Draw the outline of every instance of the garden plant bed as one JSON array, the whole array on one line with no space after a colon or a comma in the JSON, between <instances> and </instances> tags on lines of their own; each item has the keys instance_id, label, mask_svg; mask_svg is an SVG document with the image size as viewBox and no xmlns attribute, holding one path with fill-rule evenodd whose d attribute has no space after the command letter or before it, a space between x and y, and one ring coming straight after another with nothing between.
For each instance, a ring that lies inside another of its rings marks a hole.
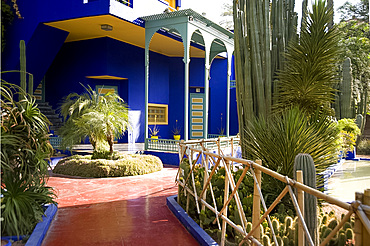
<instances>
[{"instance_id":1,"label":"garden plant bed","mask_svg":"<svg viewBox=\"0 0 370 246\"><path fill-rule=\"evenodd\" d=\"M130 176L146 174L162 170L163 166L162 161L157 157L151 155L125 154L117 154L112 160L106 159L92 159L92 155L87 155L83 156L79 155L70 156L60 160L53 170L54 173L64 175L84 177L115 177Z\"/></svg>"}]
</instances>

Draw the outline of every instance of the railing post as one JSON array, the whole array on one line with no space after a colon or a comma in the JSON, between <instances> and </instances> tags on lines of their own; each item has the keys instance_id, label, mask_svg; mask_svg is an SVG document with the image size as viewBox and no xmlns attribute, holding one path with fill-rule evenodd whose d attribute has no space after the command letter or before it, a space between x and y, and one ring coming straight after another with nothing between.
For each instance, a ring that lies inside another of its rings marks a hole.
<instances>
[{"instance_id":1,"label":"railing post","mask_svg":"<svg viewBox=\"0 0 370 246\"><path fill-rule=\"evenodd\" d=\"M259 193L256 183L254 183L253 201L252 220L253 227L257 225L257 224L260 219L260 207L261 205ZM261 180L261 171L257 169L254 169L255 175L260 187L262 187ZM258 227L253 234L254 238L255 238L259 241L261 240L260 235L261 235L260 228L261 227ZM262 161L257 159L255 163L258 165L262 165Z\"/></svg>"},{"instance_id":2,"label":"railing post","mask_svg":"<svg viewBox=\"0 0 370 246\"><path fill-rule=\"evenodd\" d=\"M225 205L228 199L229 193L229 181L228 174L227 176L225 172L225 182L224 199L223 198L224 205ZM221 242L221 246L224 246L225 244L226 224L227 226L226 221L227 220L223 220L222 223L222 227ZM225 161L225 164L229 170L230 165L229 161ZM223 213L224 216L227 217L227 209L225 209ZM226 173L226 170L225 171Z\"/></svg>"},{"instance_id":3,"label":"railing post","mask_svg":"<svg viewBox=\"0 0 370 246\"><path fill-rule=\"evenodd\" d=\"M355 239L356 245L361 246L363 245L363 228L362 223L360 219L356 213L355 216L355 220L354 229ZM363 193L359 192L356 192L355 195L355 200L361 202L362 204L363 200Z\"/></svg>"},{"instance_id":4,"label":"railing post","mask_svg":"<svg viewBox=\"0 0 370 246\"><path fill-rule=\"evenodd\" d=\"M304 194L303 190L299 189L297 189L297 196L299 208L301 211L303 218L304 216ZM301 222L298 225L298 246L303 246L305 245L304 230ZM303 183L303 174L302 170L297 170L296 172L297 182L304 184Z\"/></svg>"}]
</instances>

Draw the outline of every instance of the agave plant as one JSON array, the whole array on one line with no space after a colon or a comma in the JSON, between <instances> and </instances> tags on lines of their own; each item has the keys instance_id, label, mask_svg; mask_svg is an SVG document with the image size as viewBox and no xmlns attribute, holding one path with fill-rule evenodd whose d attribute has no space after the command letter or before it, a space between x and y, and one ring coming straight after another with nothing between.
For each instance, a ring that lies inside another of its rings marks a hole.
<instances>
[{"instance_id":1,"label":"agave plant","mask_svg":"<svg viewBox=\"0 0 370 246\"><path fill-rule=\"evenodd\" d=\"M65 120L65 124L58 133L62 138L62 145L65 147L71 147L75 144L79 143L83 140L88 137L90 142L93 146L94 151L99 151L101 147L108 143L110 153L113 153L114 138L120 138L126 130L128 126L128 108L124 100L114 93L109 93L102 95L93 90L90 86L84 87L86 92L80 95L76 93L71 93L65 98L61 108L61 113Z\"/></svg>"}]
</instances>

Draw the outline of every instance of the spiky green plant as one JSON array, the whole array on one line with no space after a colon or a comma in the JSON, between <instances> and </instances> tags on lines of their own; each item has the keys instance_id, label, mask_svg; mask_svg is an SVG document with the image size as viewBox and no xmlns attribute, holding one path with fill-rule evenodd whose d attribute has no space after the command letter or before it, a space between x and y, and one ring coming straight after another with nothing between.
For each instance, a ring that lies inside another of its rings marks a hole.
<instances>
[{"instance_id":1,"label":"spiky green plant","mask_svg":"<svg viewBox=\"0 0 370 246\"><path fill-rule=\"evenodd\" d=\"M99 146L104 146L104 142L108 144L110 153L113 154L113 148L114 138L118 138L121 137L128 127L128 108L124 100L114 93L109 93L102 95L93 90L90 86L86 87L84 86L86 92L81 94L73 93L69 94L65 99L61 107L61 113L65 120L65 124L58 133L62 138L62 145L65 147L71 147L75 144L79 143L88 136L95 151L99 150Z\"/></svg>"},{"instance_id":2,"label":"spiky green plant","mask_svg":"<svg viewBox=\"0 0 370 246\"><path fill-rule=\"evenodd\" d=\"M295 156L301 153L309 153L313 158L317 172L323 171L328 166L336 162L338 144L337 142L339 130L336 128L336 124L323 114L317 113L311 116L307 115L297 108L293 108L283 112L282 115L272 115L266 119L262 118L253 120L245 130L245 138L243 144L248 153L252 155L253 159L261 159L265 166L283 175L287 175L293 179L293 165Z\"/></svg>"},{"instance_id":3,"label":"spiky green plant","mask_svg":"<svg viewBox=\"0 0 370 246\"><path fill-rule=\"evenodd\" d=\"M2 235L18 235L28 234L39 220L44 213L42 205L54 202L55 195L52 188L45 186L48 170L48 166L47 159L52 155L52 148L49 142L48 131L48 120L40 111L35 103L35 99L18 86L2 81L1 90L1 171L1 177L2 183L1 187L2 203L1 212L3 220L1 224L1 229Z\"/></svg>"},{"instance_id":4,"label":"spiky green plant","mask_svg":"<svg viewBox=\"0 0 370 246\"><path fill-rule=\"evenodd\" d=\"M335 64L339 60L340 50L338 45L339 39L339 34L336 28L328 29L333 13L333 9L329 9L323 0L317 0L312 7L312 12L308 12L307 19L302 21L306 24L302 26L300 38L298 42L292 41L289 45L285 56L286 60L286 64L282 70L278 73L278 95L276 108L281 109L288 108L292 106L297 106L302 109L312 113L321 108L325 114L334 115L329 105L334 99L334 91L333 86L336 81L335 78L337 76Z\"/></svg>"}]
</instances>

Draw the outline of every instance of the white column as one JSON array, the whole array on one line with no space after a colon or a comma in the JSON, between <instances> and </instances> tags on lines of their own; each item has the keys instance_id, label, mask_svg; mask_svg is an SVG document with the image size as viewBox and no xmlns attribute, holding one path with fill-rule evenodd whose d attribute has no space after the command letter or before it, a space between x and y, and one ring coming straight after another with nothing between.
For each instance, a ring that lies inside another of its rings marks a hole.
<instances>
[{"instance_id":1,"label":"white column","mask_svg":"<svg viewBox=\"0 0 370 246\"><path fill-rule=\"evenodd\" d=\"M209 56L206 51L205 60L205 93L205 102L204 107L205 105L204 129L205 139L209 138L208 137L208 130L209 104L209 73L210 69L209 60Z\"/></svg>"},{"instance_id":2,"label":"white column","mask_svg":"<svg viewBox=\"0 0 370 246\"><path fill-rule=\"evenodd\" d=\"M149 43L147 48L146 46L145 49L145 136L143 137L148 138L148 93L149 87L148 89L149 79Z\"/></svg>"},{"instance_id":3,"label":"white column","mask_svg":"<svg viewBox=\"0 0 370 246\"><path fill-rule=\"evenodd\" d=\"M185 106L184 111L184 139L185 141L189 140L189 65L190 61L189 54L189 47L187 46L185 46L184 59L183 58L184 65L184 88L185 86L184 95L184 102Z\"/></svg>"},{"instance_id":4,"label":"white column","mask_svg":"<svg viewBox=\"0 0 370 246\"><path fill-rule=\"evenodd\" d=\"M226 136L229 137L230 121L230 85L231 67L231 59L228 58L227 76L227 97L226 120ZM230 56L230 54L227 55Z\"/></svg>"}]
</instances>

